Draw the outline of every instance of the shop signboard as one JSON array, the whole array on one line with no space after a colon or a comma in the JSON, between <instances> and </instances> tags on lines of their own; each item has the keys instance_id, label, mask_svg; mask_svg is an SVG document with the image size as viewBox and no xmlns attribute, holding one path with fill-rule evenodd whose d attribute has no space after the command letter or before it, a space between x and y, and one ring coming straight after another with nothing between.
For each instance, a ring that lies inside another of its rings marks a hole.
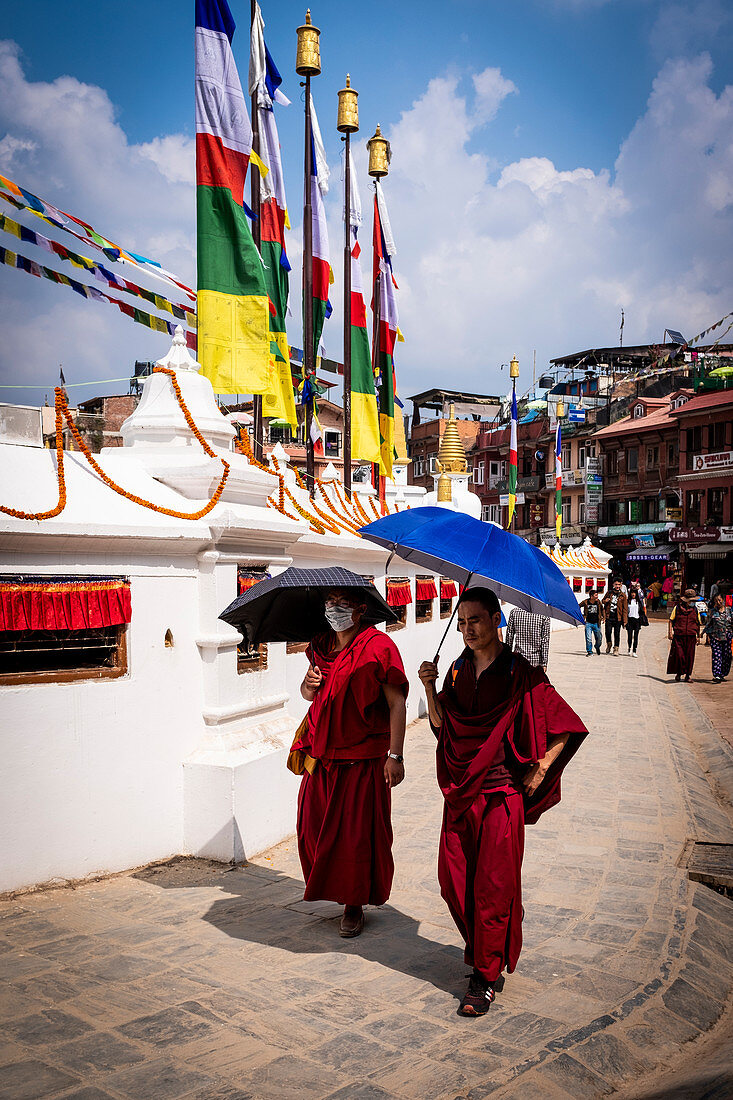
<instances>
[{"instance_id":1,"label":"shop signboard","mask_svg":"<svg viewBox=\"0 0 733 1100\"><path fill-rule=\"evenodd\" d=\"M726 451L712 454L698 455L693 455L693 471L729 470L733 468L733 451Z\"/></svg>"},{"instance_id":2,"label":"shop signboard","mask_svg":"<svg viewBox=\"0 0 733 1100\"><path fill-rule=\"evenodd\" d=\"M518 478L517 483L517 490L524 492L537 492L540 487L540 476L527 476ZM508 479L504 478L497 480L494 486L498 492L506 494L508 491Z\"/></svg>"},{"instance_id":3,"label":"shop signboard","mask_svg":"<svg viewBox=\"0 0 733 1100\"><path fill-rule=\"evenodd\" d=\"M667 521L678 523L682 520L683 512L681 507L671 507L667 506L665 513Z\"/></svg>"},{"instance_id":4,"label":"shop signboard","mask_svg":"<svg viewBox=\"0 0 733 1100\"><path fill-rule=\"evenodd\" d=\"M544 504L532 504L530 507L530 526L533 528L541 527L544 520Z\"/></svg>"},{"instance_id":5,"label":"shop signboard","mask_svg":"<svg viewBox=\"0 0 733 1100\"><path fill-rule=\"evenodd\" d=\"M499 498L499 502L500 506L509 507L509 494L500 494ZM522 492L518 492L516 495L516 504L525 504L525 494Z\"/></svg>"},{"instance_id":6,"label":"shop signboard","mask_svg":"<svg viewBox=\"0 0 733 1100\"><path fill-rule=\"evenodd\" d=\"M601 471L601 462L600 458L590 456L586 458L586 470L588 475L599 475Z\"/></svg>"},{"instance_id":7,"label":"shop signboard","mask_svg":"<svg viewBox=\"0 0 733 1100\"><path fill-rule=\"evenodd\" d=\"M655 539L653 535L647 534L641 534L633 536L633 537L636 548L653 548L655 545Z\"/></svg>"},{"instance_id":8,"label":"shop signboard","mask_svg":"<svg viewBox=\"0 0 733 1100\"><path fill-rule=\"evenodd\" d=\"M733 526L724 526L720 528L720 541L733 541Z\"/></svg>"},{"instance_id":9,"label":"shop signboard","mask_svg":"<svg viewBox=\"0 0 733 1100\"><path fill-rule=\"evenodd\" d=\"M588 525L597 525L599 518L599 505L595 504L587 503L585 510L585 520Z\"/></svg>"},{"instance_id":10,"label":"shop signboard","mask_svg":"<svg viewBox=\"0 0 733 1100\"><path fill-rule=\"evenodd\" d=\"M669 537L671 542L683 542L708 543L720 541L721 535L721 530L716 527L675 527L669 531Z\"/></svg>"}]
</instances>

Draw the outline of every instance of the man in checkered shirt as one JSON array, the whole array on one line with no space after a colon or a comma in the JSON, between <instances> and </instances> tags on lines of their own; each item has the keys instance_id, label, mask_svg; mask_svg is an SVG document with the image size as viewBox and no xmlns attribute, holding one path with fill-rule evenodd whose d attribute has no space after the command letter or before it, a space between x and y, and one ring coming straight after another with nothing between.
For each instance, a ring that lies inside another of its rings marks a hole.
<instances>
[{"instance_id":1,"label":"man in checkered shirt","mask_svg":"<svg viewBox=\"0 0 733 1100\"><path fill-rule=\"evenodd\" d=\"M548 617L514 608L509 615L505 640L510 649L518 652L533 666L546 670L549 657L550 629L550 621Z\"/></svg>"}]
</instances>

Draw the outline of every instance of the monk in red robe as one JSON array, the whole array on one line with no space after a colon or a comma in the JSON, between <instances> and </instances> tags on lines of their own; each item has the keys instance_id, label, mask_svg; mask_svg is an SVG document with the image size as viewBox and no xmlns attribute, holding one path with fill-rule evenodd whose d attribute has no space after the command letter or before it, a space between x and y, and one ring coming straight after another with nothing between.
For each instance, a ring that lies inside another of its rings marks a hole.
<instances>
[{"instance_id":1,"label":"monk in red robe","mask_svg":"<svg viewBox=\"0 0 733 1100\"><path fill-rule=\"evenodd\" d=\"M408 685L398 648L386 634L360 622L367 605L359 600L358 589L333 590L326 599L325 614L332 630L313 639L307 650L309 667L301 686L302 697L311 702L305 729L293 747L311 757L299 791L297 829L299 853L305 881L305 900L332 900L345 906L340 925L340 936L358 936L364 928L364 904L383 905L389 897L393 876L391 812L391 790L404 779L403 753Z\"/></svg>"},{"instance_id":2,"label":"monk in red robe","mask_svg":"<svg viewBox=\"0 0 733 1100\"><path fill-rule=\"evenodd\" d=\"M437 780L444 796L444 811L439 850L438 873L441 893L464 940L466 963L474 969L458 1012L467 1016L484 1015L495 997L495 984L505 967L510 974L516 967L522 944L521 864L524 850L524 824L534 824L545 810L560 801L560 775L588 732L579 718L557 693L541 669L535 668L499 640L500 606L496 596L489 588L467 589L459 599L458 624L467 647L448 671L440 694L436 693L437 665L424 661L418 672L426 690L430 720L437 737Z\"/></svg>"}]
</instances>

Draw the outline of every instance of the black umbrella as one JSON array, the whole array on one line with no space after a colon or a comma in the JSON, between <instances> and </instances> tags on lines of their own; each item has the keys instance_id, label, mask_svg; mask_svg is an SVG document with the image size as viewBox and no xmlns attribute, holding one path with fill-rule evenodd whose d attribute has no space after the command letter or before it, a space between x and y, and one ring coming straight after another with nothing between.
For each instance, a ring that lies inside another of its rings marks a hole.
<instances>
[{"instance_id":1,"label":"black umbrella","mask_svg":"<svg viewBox=\"0 0 733 1100\"><path fill-rule=\"evenodd\" d=\"M318 569L305 569L290 567L277 576L260 581L234 600L218 617L244 633L250 647L266 642L305 642L329 628L324 615L324 596L332 589L358 589L359 600L366 604L366 611L361 619L361 623L395 622L399 619L369 580L340 566Z\"/></svg>"}]
</instances>

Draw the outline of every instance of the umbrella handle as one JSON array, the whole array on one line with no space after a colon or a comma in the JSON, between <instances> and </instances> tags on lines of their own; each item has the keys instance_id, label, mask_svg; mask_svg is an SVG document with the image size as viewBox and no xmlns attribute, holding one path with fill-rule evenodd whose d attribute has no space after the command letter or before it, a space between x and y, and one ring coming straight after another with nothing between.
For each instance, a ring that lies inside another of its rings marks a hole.
<instances>
[{"instance_id":1,"label":"umbrella handle","mask_svg":"<svg viewBox=\"0 0 733 1100\"><path fill-rule=\"evenodd\" d=\"M437 664L440 651L445 640L449 629L457 612L460 596L457 601L442 637L435 655L433 663ZM470 572L465 582L461 587L461 595L467 588L473 573Z\"/></svg>"}]
</instances>

